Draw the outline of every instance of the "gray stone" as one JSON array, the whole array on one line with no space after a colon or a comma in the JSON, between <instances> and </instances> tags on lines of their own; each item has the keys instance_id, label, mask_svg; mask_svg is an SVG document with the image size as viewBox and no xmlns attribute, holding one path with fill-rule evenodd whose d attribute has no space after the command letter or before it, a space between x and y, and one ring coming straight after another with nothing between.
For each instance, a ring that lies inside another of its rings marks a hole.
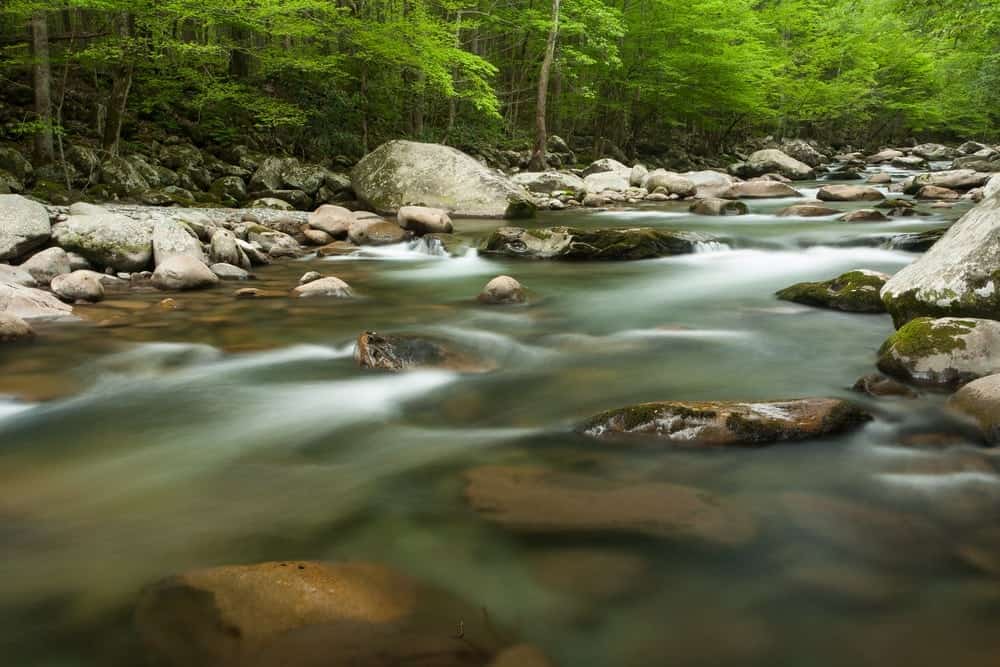
<instances>
[{"instance_id":1,"label":"gray stone","mask_svg":"<svg viewBox=\"0 0 1000 667\"><path fill-rule=\"evenodd\" d=\"M418 236L435 233L451 233L453 229L453 224L447 212L442 209L417 206L405 206L400 208L397 214L397 224L403 229L411 232Z\"/></svg>"},{"instance_id":2,"label":"gray stone","mask_svg":"<svg viewBox=\"0 0 1000 667\"><path fill-rule=\"evenodd\" d=\"M325 277L300 285L293 290L294 294L300 298L327 297L345 299L354 297L354 293L348 284L342 280L336 277Z\"/></svg>"},{"instance_id":3,"label":"gray stone","mask_svg":"<svg viewBox=\"0 0 1000 667\"><path fill-rule=\"evenodd\" d=\"M53 278L50 286L53 292L61 298L71 303L77 301L98 302L104 298L105 290L103 285L94 272L82 270L60 275Z\"/></svg>"},{"instance_id":4,"label":"gray stone","mask_svg":"<svg viewBox=\"0 0 1000 667\"><path fill-rule=\"evenodd\" d=\"M7 261L19 258L34 249L44 244L50 238L51 228L48 213L42 205L19 195L0 195L0 261Z\"/></svg>"},{"instance_id":5,"label":"gray stone","mask_svg":"<svg viewBox=\"0 0 1000 667\"><path fill-rule=\"evenodd\" d=\"M1000 374L993 374L973 381L965 385L950 398L948 405L950 409L972 420L978 426L987 442L992 445L1000 445Z\"/></svg>"},{"instance_id":6,"label":"gray stone","mask_svg":"<svg viewBox=\"0 0 1000 667\"><path fill-rule=\"evenodd\" d=\"M643 186L648 192L654 192L661 188L669 195L675 195L682 198L691 197L695 195L697 191L697 186L690 180L678 174L666 171L662 169L658 169L649 173L644 181Z\"/></svg>"},{"instance_id":7,"label":"gray stone","mask_svg":"<svg viewBox=\"0 0 1000 667\"><path fill-rule=\"evenodd\" d=\"M771 173L778 173L792 180L808 180L815 177L815 172L812 167L776 149L765 149L752 153L739 171L737 175L745 177L761 176Z\"/></svg>"},{"instance_id":8,"label":"gray stone","mask_svg":"<svg viewBox=\"0 0 1000 667\"><path fill-rule=\"evenodd\" d=\"M762 181L749 181L737 183L718 193L718 198L729 199L752 199L775 198L799 197L803 195L787 184L778 182L760 180Z\"/></svg>"},{"instance_id":9,"label":"gray stone","mask_svg":"<svg viewBox=\"0 0 1000 667\"><path fill-rule=\"evenodd\" d=\"M240 246L235 234L227 229L217 229L211 237L210 254L212 262L234 265L249 270L251 267L251 263L246 254Z\"/></svg>"},{"instance_id":10,"label":"gray stone","mask_svg":"<svg viewBox=\"0 0 1000 667\"><path fill-rule=\"evenodd\" d=\"M205 259L200 241L184 224L168 219L157 221L153 227L152 242L155 266L158 266L169 258L180 255L190 256L204 263Z\"/></svg>"},{"instance_id":11,"label":"gray stone","mask_svg":"<svg viewBox=\"0 0 1000 667\"><path fill-rule=\"evenodd\" d=\"M0 282L0 312L7 312L23 319L52 318L66 317L72 315L72 307L64 303L51 293L42 290L11 283Z\"/></svg>"},{"instance_id":12,"label":"gray stone","mask_svg":"<svg viewBox=\"0 0 1000 667\"><path fill-rule=\"evenodd\" d=\"M883 194L878 190L869 186L851 185L828 185L820 188L816 198L822 201L834 201L838 202L857 201L879 201L885 198Z\"/></svg>"},{"instance_id":13,"label":"gray stone","mask_svg":"<svg viewBox=\"0 0 1000 667\"><path fill-rule=\"evenodd\" d=\"M494 278L485 285L477 298L480 303L492 305L513 304L523 303L526 297L522 285L513 277L502 275Z\"/></svg>"},{"instance_id":14,"label":"gray stone","mask_svg":"<svg viewBox=\"0 0 1000 667\"><path fill-rule=\"evenodd\" d=\"M235 280L239 281L252 279L253 275L241 267L226 263L214 263L208 268L221 280Z\"/></svg>"},{"instance_id":15,"label":"gray stone","mask_svg":"<svg viewBox=\"0 0 1000 667\"><path fill-rule=\"evenodd\" d=\"M914 383L946 387L954 387L984 376L1000 373L1000 322L984 319L951 317L935 319L923 317L911 320L886 340L879 352L878 368L887 374Z\"/></svg>"},{"instance_id":16,"label":"gray stone","mask_svg":"<svg viewBox=\"0 0 1000 667\"><path fill-rule=\"evenodd\" d=\"M310 227L327 233L335 239L343 239L347 237L350 226L356 219L350 210L340 206L326 204L319 207L309 215L308 222Z\"/></svg>"},{"instance_id":17,"label":"gray stone","mask_svg":"<svg viewBox=\"0 0 1000 667\"><path fill-rule=\"evenodd\" d=\"M32 338L34 333L29 324L19 317L9 312L0 311L0 343L13 342Z\"/></svg>"},{"instance_id":18,"label":"gray stone","mask_svg":"<svg viewBox=\"0 0 1000 667\"><path fill-rule=\"evenodd\" d=\"M61 248L55 247L40 251L20 265L20 268L28 272L40 284L47 285L58 275L71 273L73 269L68 254Z\"/></svg>"},{"instance_id":19,"label":"gray stone","mask_svg":"<svg viewBox=\"0 0 1000 667\"><path fill-rule=\"evenodd\" d=\"M586 192L586 186L583 179L570 172L558 171L547 171L543 172L522 172L511 177L512 181L533 193L550 195L554 192L563 192L573 195Z\"/></svg>"},{"instance_id":20,"label":"gray stone","mask_svg":"<svg viewBox=\"0 0 1000 667\"><path fill-rule=\"evenodd\" d=\"M152 277L152 283L157 289L171 291L197 289L211 287L219 283L219 277L201 261L188 255L174 255L156 267Z\"/></svg>"},{"instance_id":21,"label":"gray stone","mask_svg":"<svg viewBox=\"0 0 1000 667\"><path fill-rule=\"evenodd\" d=\"M38 287L39 283L30 273L19 266L13 266L6 264L0 263L0 283L9 283L26 287Z\"/></svg>"},{"instance_id":22,"label":"gray stone","mask_svg":"<svg viewBox=\"0 0 1000 667\"><path fill-rule=\"evenodd\" d=\"M654 228L612 229L584 229L565 227L530 229L514 227L496 228L480 247L481 254L541 259L596 260L635 260L694 252L698 242L712 241L711 237L695 233Z\"/></svg>"},{"instance_id":23,"label":"gray stone","mask_svg":"<svg viewBox=\"0 0 1000 667\"><path fill-rule=\"evenodd\" d=\"M153 251L152 242L153 231L151 223L137 221L122 215L107 212L101 213L95 211L87 215L72 215L65 221L54 226L52 230L53 238L59 246L68 251L77 253L97 267L109 267L116 271L142 271L151 263Z\"/></svg>"}]
</instances>

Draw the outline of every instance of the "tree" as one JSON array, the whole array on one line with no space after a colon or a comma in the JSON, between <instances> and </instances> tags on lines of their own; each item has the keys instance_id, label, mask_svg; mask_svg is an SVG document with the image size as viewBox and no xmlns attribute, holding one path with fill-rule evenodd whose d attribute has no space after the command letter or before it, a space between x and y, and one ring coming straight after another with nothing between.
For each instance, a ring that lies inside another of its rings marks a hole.
<instances>
[{"instance_id":1,"label":"tree","mask_svg":"<svg viewBox=\"0 0 1000 667\"><path fill-rule=\"evenodd\" d=\"M555 53L555 49L559 28L559 16L560 0L552 0L551 20L544 57L540 68L535 117L535 126L536 130L534 147L529 167L537 172L545 169L545 158L547 138L546 125L546 117L547 101L550 73Z\"/></svg>"},{"instance_id":2,"label":"tree","mask_svg":"<svg viewBox=\"0 0 1000 667\"><path fill-rule=\"evenodd\" d=\"M49 53L48 21L45 11L37 10L31 13L32 70L35 112L39 124L35 137L35 158L38 165L46 165L54 161L54 148L51 91L51 71Z\"/></svg>"}]
</instances>

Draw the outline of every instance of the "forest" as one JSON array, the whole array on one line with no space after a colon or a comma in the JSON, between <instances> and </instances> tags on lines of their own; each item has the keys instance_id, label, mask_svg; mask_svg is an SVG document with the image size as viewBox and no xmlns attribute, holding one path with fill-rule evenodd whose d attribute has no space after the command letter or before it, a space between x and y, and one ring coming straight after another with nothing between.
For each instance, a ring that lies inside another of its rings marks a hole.
<instances>
[{"instance_id":1,"label":"forest","mask_svg":"<svg viewBox=\"0 0 1000 667\"><path fill-rule=\"evenodd\" d=\"M200 145L250 142L258 149L316 158L343 155L356 159L385 140L403 137L458 146L527 147L535 139L539 115L550 132L604 154L606 141L631 156L683 148L701 153L720 152L749 137L770 135L865 145L909 139L996 138L1000 111L1000 0L505 0L8 0L0 10L0 141L34 143L36 160L50 161L65 140L82 141L112 152L151 133L187 135Z\"/></svg>"}]
</instances>

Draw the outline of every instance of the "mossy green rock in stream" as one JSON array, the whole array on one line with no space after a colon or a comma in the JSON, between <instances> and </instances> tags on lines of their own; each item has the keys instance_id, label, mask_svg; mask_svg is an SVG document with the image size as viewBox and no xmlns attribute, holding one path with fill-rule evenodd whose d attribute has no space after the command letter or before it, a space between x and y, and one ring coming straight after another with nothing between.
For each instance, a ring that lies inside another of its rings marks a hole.
<instances>
[{"instance_id":1,"label":"mossy green rock in stream","mask_svg":"<svg viewBox=\"0 0 1000 667\"><path fill-rule=\"evenodd\" d=\"M879 352L878 368L883 372L906 381L933 386L950 387L958 386L987 375L1000 373L1000 322L982 319L939 318L917 318L903 326L885 341Z\"/></svg>"},{"instance_id":2,"label":"mossy green rock in stream","mask_svg":"<svg viewBox=\"0 0 1000 667\"><path fill-rule=\"evenodd\" d=\"M329 563L309 561L280 561L256 564L215 567L172 576L147 588L140 596L134 617L138 634L147 651L150 664L166 667L293 667L431 665L443 667L482 667L511 642L501 638L507 635L480 608L444 591L379 564L359 562Z\"/></svg>"},{"instance_id":3,"label":"mossy green rock in stream","mask_svg":"<svg viewBox=\"0 0 1000 667\"><path fill-rule=\"evenodd\" d=\"M944 234L925 254L893 276L882 289L882 298L897 327L917 317L947 317L1000 318L1000 194L994 194L969 211Z\"/></svg>"},{"instance_id":4,"label":"mossy green rock in stream","mask_svg":"<svg viewBox=\"0 0 1000 667\"><path fill-rule=\"evenodd\" d=\"M636 260L695 252L697 244L713 241L712 237L696 233L649 228L617 229L586 229L563 227L528 229L516 227L503 227L494 231L480 246L480 253L537 259L597 260Z\"/></svg>"},{"instance_id":5,"label":"mossy green rock in stream","mask_svg":"<svg viewBox=\"0 0 1000 667\"><path fill-rule=\"evenodd\" d=\"M889 278L886 274L865 270L853 270L829 281L797 283L776 293L780 299L813 306L858 313L884 313L885 308L880 297L880 290Z\"/></svg>"},{"instance_id":6,"label":"mossy green rock in stream","mask_svg":"<svg viewBox=\"0 0 1000 667\"><path fill-rule=\"evenodd\" d=\"M580 429L584 435L601 439L644 438L684 447L762 446L779 442L798 441L821 437L849 430L869 420L869 415L849 402L831 398L808 398L784 401L756 402L736 402L728 401L694 402L670 401L641 404L604 412L587 420Z\"/></svg>"},{"instance_id":7,"label":"mossy green rock in stream","mask_svg":"<svg viewBox=\"0 0 1000 667\"><path fill-rule=\"evenodd\" d=\"M532 217L535 207L528 192L499 172L490 169L457 149L442 145L396 140L385 143L364 157L352 171L352 183L357 196L383 214L394 213L404 206L419 205L443 209L453 216L501 218Z\"/></svg>"}]
</instances>

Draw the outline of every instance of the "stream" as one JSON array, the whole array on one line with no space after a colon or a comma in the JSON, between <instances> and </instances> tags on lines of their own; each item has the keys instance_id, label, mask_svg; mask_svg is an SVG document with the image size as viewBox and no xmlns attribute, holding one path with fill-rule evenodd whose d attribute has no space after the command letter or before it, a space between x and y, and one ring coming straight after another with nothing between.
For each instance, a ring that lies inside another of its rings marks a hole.
<instances>
[{"instance_id":1,"label":"stream","mask_svg":"<svg viewBox=\"0 0 1000 667\"><path fill-rule=\"evenodd\" d=\"M773 292L800 281L829 279L855 267L894 273L918 255L866 244L868 237L940 228L959 218L969 203L881 223L842 223L833 218L784 218L774 214L796 200L748 200L750 216L692 216L682 202L602 212L579 210L543 213L531 224L699 230L720 239L689 255L633 262L581 263L450 256L422 241L364 251L356 256L286 261L256 270L260 299L234 299L234 282L206 292L173 294L178 309L161 308L162 292L125 292L76 309L80 322L38 325L35 343L0 347L0 528L3 569L0 611L4 663L14 666L123 666L140 664L131 613L139 590L162 577L193 568L281 559L375 560L458 593L566 666L989 665L1000 655L1000 463L943 410L946 396L925 391L918 399L870 399L849 389L859 377L873 372L877 349L893 329L889 315L846 314L777 301ZM759 534L750 544L728 548L621 534L520 536L480 516L463 498L463 472L484 465L535 466L629 484L655 480L690 486L739 502L759 520ZM836 438L756 449L697 451L617 446L575 434L579 421L601 410L652 400L786 399L813 396L850 397L877 417L862 429ZM459 342L496 364L494 372L467 374L432 369L387 375L357 368L353 341L364 330L430 334ZM353 301L287 298L301 275L311 269L346 280L361 298ZM498 274L514 275L530 293L525 306L483 307L474 300L482 285ZM501 221L458 220L455 233L474 241ZM797 184L811 198L821 182ZM832 204L847 211L863 204Z\"/></svg>"}]
</instances>

